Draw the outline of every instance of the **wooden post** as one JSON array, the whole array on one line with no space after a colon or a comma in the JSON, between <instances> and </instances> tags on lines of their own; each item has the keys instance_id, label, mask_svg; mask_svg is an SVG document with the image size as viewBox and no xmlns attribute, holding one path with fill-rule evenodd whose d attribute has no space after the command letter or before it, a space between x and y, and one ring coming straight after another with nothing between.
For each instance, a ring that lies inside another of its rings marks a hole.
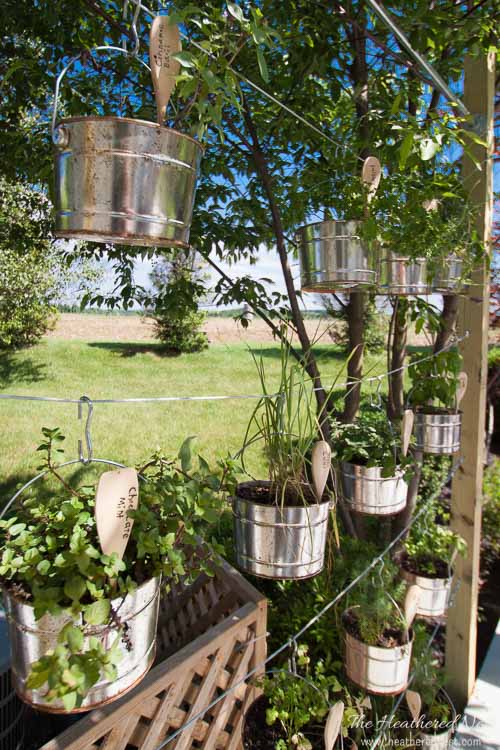
<instances>
[{"instance_id":1,"label":"wooden post","mask_svg":"<svg viewBox=\"0 0 500 750\"><path fill-rule=\"evenodd\" d=\"M468 391L462 403L463 417L461 455L463 462L453 481L451 505L451 526L467 541L468 549L466 559L457 559L455 567L456 580L460 580L460 586L447 619L446 667L449 678L449 691L459 710L466 704L474 687L475 675L479 574L482 504L482 486L484 461L489 301L489 274L486 261L473 275L473 281L468 294L460 300L458 324L459 335L469 330L469 336L461 346L464 362L464 369L468 375ZM495 60L493 52L473 59L468 57L465 64L464 103L474 117L476 130L487 144L486 148L475 143L470 149L483 168L479 170L471 158L464 154L462 174L473 204L478 207L477 228L480 238L489 250L491 246L492 216L492 189L493 121Z\"/></svg>"}]
</instances>

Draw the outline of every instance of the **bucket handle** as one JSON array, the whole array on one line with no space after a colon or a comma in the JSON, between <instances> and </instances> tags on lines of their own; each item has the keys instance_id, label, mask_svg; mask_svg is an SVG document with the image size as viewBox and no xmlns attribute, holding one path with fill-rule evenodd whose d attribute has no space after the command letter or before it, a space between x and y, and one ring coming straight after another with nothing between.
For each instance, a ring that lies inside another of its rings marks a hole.
<instances>
[{"instance_id":1,"label":"bucket handle","mask_svg":"<svg viewBox=\"0 0 500 750\"><path fill-rule=\"evenodd\" d=\"M44 470L28 481L18 490L16 492L0 512L0 520L4 517L7 512L22 493L27 489L45 476L50 473L50 469L44 469ZM112 460L96 458L92 458L86 463L96 463L103 464L120 468L128 468L121 463ZM81 458L69 460L58 465L57 469L76 464L82 464ZM138 478L145 479L140 474Z\"/></svg>"},{"instance_id":2,"label":"bucket handle","mask_svg":"<svg viewBox=\"0 0 500 750\"><path fill-rule=\"evenodd\" d=\"M68 71L73 65L85 55L89 54L91 55L96 52L101 52L108 51L121 53L136 60L150 72L151 72L150 66L134 53L120 47L110 45L96 46L90 50L82 52L70 59L66 66L62 69L57 78L55 87L53 109L51 123L51 135L53 143L57 145L61 145L61 136L56 132L57 114L61 82Z\"/></svg>"}]
</instances>

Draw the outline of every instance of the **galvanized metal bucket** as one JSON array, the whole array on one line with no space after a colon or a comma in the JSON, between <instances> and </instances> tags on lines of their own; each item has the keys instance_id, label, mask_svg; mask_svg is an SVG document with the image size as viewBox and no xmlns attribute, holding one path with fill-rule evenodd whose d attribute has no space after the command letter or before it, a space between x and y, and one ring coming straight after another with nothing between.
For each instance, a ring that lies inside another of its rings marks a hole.
<instances>
[{"instance_id":1,"label":"galvanized metal bucket","mask_svg":"<svg viewBox=\"0 0 500 750\"><path fill-rule=\"evenodd\" d=\"M382 477L382 467L368 467L346 462L341 462L339 469L342 493L345 502L356 512L371 515L390 515L398 513L406 507L408 486L403 477L403 472L398 470L394 476L388 477Z\"/></svg>"},{"instance_id":2,"label":"galvanized metal bucket","mask_svg":"<svg viewBox=\"0 0 500 750\"><path fill-rule=\"evenodd\" d=\"M380 276L377 288L377 293L380 294L404 296L407 295L426 295L431 291L427 276L427 261L424 259L419 259L411 260L404 256L398 256L391 252L386 252L380 261Z\"/></svg>"},{"instance_id":3,"label":"galvanized metal bucket","mask_svg":"<svg viewBox=\"0 0 500 750\"><path fill-rule=\"evenodd\" d=\"M415 449L422 452L432 454L450 455L455 453L460 449L461 431L461 412L451 414L431 412L427 413L420 409L416 409L414 417L413 433L415 438Z\"/></svg>"},{"instance_id":4,"label":"galvanized metal bucket","mask_svg":"<svg viewBox=\"0 0 500 750\"><path fill-rule=\"evenodd\" d=\"M26 683L33 663L57 646L59 632L67 624L76 620L66 613L55 616L47 614L37 620L32 606L16 598L4 588L4 601L9 624L9 633L12 655L12 677L14 688L21 699L39 710L52 713L79 713L112 702L133 688L144 676L152 665L154 659L160 588L160 578L156 577L144 583L133 592L111 602L120 623L127 626L127 641L131 644L130 652L123 643L121 660L117 666L117 678L112 682L102 679L90 689L81 706L69 712L65 709L61 700L47 701L45 697L46 689L28 689ZM114 624L106 626L86 626L85 649L91 636L97 637L105 647L110 647L117 638L118 626ZM75 623L81 626L83 622L81 616Z\"/></svg>"},{"instance_id":5,"label":"galvanized metal bucket","mask_svg":"<svg viewBox=\"0 0 500 750\"><path fill-rule=\"evenodd\" d=\"M56 236L110 243L114 242L132 245L188 247L196 184L202 148L193 138L150 122L118 117L73 117L61 121L54 130L56 186L55 190Z\"/></svg>"},{"instance_id":6,"label":"galvanized metal bucket","mask_svg":"<svg viewBox=\"0 0 500 750\"><path fill-rule=\"evenodd\" d=\"M320 573L323 568L328 526L329 502L297 506L268 505L241 498L236 495L233 499L234 530L236 549L236 564L244 571L253 575L267 578L296 580L310 577Z\"/></svg>"},{"instance_id":7,"label":"galvanized metal bucket","mask_svg":"<svg viewBox=\"0 0 500 750\"><path fill-rule=\"evenodd\" d=\"M361 221L348 221L330 220L303 226L297 230L296 241L298 245L301 271L301 289L306 292L325 293L338 290L347 290L351 288L373 286L377 279L377 266L375 253L359 236Z\"/></svg>"},{"instance_id":8,"label":"galvanized metal bucket","mask_svg":"<svg viewBox=\"0 0 500 750\"><path fill-rule=\"evenodd\" d=\"M452 577L440 578L434 578L420 575L410 572L401 565L400 570L401 577L408 582L409 585L417 585L420 590L420 594L415 615L426 618L436 618L441 617L446 614L451 590Z\"/></svg>"},{"instance_id":9,"label":"galvanized metal bucket","mask_svg":"<svg viewBox=\"0 0 500 750\"><path fill-rule=\"evenodd\" d=\"M410 259L405 256L399 256L390 251L385 251L380 260L380 268L379 281L376 293L401 296L426 295L434 293L447 294L459 293L462 284L461 280L463 263L457 256L451 256L443 263L442 263L434 274L430 273L428 261L424 258Z\"/></svg>"},{"instance_id":10,"label":"galvanized metal bucket","mask_svg":"<svg viewBox=\"0 0 500 750\"><path fill-rule=\"evenodd\" d=\"M413 639L405 645L391 648L385 648L367 645L346 632L345 637L345 667L348 678L355 684L371 693L379 695L395 695L401 693L407 687Z\"/></svg>"}]
</instances>

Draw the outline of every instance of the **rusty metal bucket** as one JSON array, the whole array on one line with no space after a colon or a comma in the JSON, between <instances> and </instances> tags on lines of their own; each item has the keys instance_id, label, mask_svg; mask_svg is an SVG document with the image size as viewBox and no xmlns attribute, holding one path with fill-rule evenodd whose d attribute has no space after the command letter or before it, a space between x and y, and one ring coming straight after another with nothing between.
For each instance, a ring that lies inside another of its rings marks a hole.
<instances>
[{"instance_id":1,"label":"rusty metal bucket","mask_svg":"<svg viewBox=\"0 0 500 750\"><path fill-rule=\"evenodd\" d=\"M325 293L338 290L346 290L359 287L369 287L375 284L377 279L377 267L375 253L359 236L360 222L352 221L328 220L300 227L296 234L296 241L298 245L301 271L301 289L306 292Z\"/></svg>"},{"instance_id":2,"label":"rusty metal bucket","mask_svg":"<svg viewBox=\"0 0 500 750\"><path fill-rule=\"evenodd\" d=\"M200 144L190 137L150 122L118 117L75 117L63 120L57 125L54 133L56 186L55 190L56 236L60 237L132 245L188 247L196 184L202 150Z\"/></svg>"},{"instance_id":3,"label":"rusty metal bucket","mask_svg":"<svg viewBox=\"0 0 500 750\"><path fill-rule=\"evenodd\" d=\"M127 627L127 639L131 645L130 651L122 644L122 657L117 666L117 677L113 682L103 678L89 690L80 707L68 712L64 707L62 700L47 701L45 697L46 688L28 689L26 685L32 664L58 645L58 636L62 628L72 621L79 626L83 625L82 615L76 620L66 613L55 616L46 614L37 620L32 606L20 600L4 589L3 593L6 612L9 622L9 634L12 656L12 679L14 688L21 699L39 710L52 713L78 713L104 705L115 700L130 690L141 680L152 665L154 659L160 588L160 578L156 577L147 581L130 594L112 601L112 606L119 622ZM90 637L96 637L108 649L117 638L118 624L85 627L84 649L88 647Z\"/></svg>"}]
</instances>

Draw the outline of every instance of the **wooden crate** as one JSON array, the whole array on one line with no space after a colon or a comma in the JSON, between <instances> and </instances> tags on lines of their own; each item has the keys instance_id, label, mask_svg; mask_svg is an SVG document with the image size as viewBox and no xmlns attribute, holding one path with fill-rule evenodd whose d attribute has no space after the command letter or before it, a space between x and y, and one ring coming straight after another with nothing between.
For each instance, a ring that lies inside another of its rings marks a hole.
<instances>
[{"instance_id":1,"label":"wooden crate","mask_svg":"<svg viewBox=\"0 0 500 750\"><path fill-rule=\"evenodd\" d=\"M40 750L130 750L155 750L164 739L204 708L221 693L240 681L245 674L266 658L266 599L234 569L224 561L212 579L202 575L190 587L178 586L162 598L158 628L157 658L155 665L141 683L127 695L108 706L93 711L41 747ZM256 686L244 682L195 723L167 745L168 750L188 750L192 748L231 750L241 747L241 729L245 710L257 694Z\"/></svg>"}]
</instances>

